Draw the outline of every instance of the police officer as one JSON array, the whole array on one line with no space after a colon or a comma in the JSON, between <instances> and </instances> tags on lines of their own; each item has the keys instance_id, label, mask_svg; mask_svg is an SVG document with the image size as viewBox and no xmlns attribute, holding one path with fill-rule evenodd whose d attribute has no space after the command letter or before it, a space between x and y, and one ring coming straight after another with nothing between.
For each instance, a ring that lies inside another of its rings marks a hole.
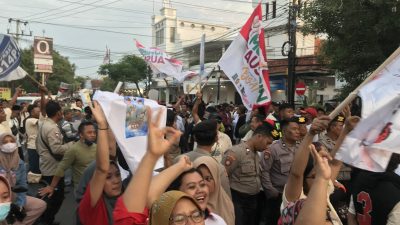
<instances>
[{"instance_id":1,"label":"police officer","mask_svg":"<svg viewBox=\"0 0 400 225\"><path fill-rule=\"evenodd\" d=\"M344 126L345 118L343 115L337 115L328 125L327 131L326 133L321 135L319 139L319 142L323 145L324 145L326 149L330 152L332 151L339 136L342 131Z\"/></svg>"},{"instance_id":2,"label":"police officer","mask_svg":"<svg viewBox=\"0 0 400 225\"><path fill-rule=\"evenodd\" d=\"M279 141L274 142L261 160L261 180L265 195L268 200L267 205L267 224L277 224L280 214L280 207L282 200L282 195L284 187L287 181L292 163L293 162L295 153L299 146L300 135L300 131L297 117L293 117L286 120L282 120L281 124L283 136Z\"/></svg>"},{"instance_id":3,"label":"police officer","mask_svg":"<svg viewBox=\"0 0 400 225\"><path fill-rule=\"evenodd\" d=\"M257 223L256 219L257 209L257 194L260 192L261 186L259 175L260 171L259 164L260 159L258 153L264 151L272 142L274 137L279 137L279 133L273 127L266 125L262 125L255 129L252 137L247 141L233 147L225 152L222 162L227 171L230 183L233 203L234 203L235 213L235 225L256 225Z\"/></svg>"},{"instance_id":4,"label":"police officer","mask_svg":"<svg viewBox=\"0 0 400 225\"><path fill-rule=\"evenodd\" d=\"M46 104L44 104L44 95L42 92L42 99L41 106L45 106L45 110L48 117L43 120L39 121L39 129L36 141L37 150L40 158L40 170L42 174L42 180L43 180L50 184L57 168L59 162L62 159L63 155L70 147L75 142L70 142L64 145L63 136L59 127L57 124L62 120L63 116L61 107L56 101L50 101ZM52 197L47 200L47 208L41 218L41 222L47 224L53 224L55 216L62 204L64 197L64 183L62 178L56 187Z\"/></svg>"}]
</instances>

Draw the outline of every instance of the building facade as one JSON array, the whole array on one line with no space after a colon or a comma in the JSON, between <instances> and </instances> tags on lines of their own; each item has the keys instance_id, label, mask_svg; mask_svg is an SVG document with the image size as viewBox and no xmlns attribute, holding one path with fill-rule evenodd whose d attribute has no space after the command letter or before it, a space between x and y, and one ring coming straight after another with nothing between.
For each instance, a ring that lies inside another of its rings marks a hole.
<instances>
[{"instance_id":1,"label":"building facade","mask_svg":"<svg viewBox=\"0 0 400 225\"><path fill-rule=\"evenodd\" d=\"M163 49L174 57L184 62L185 68L195 71L199 64L200 46L200 39L202 34L206 34L205 54L205 62L212 66L214 70L203 90L205 97L211 101L218 103L226 102L241 103L240 97L235 90L234 86L216 64L233 39L236 35L223 36L232 32L231 28L219 25L203 23L196 21L182 20L177 17L177 10L172 7L168 0L164 0L163 7L158 15L152 17L153 35L153 46ZM299 14L306 1L277 0L263 3L265 35L266 50L270 73L271 94L274 101L287 101L288 60L287 53L289 46L288 18L290 6L294 3L299 4ZM334 98L337 93L337 82L333 73L325 68L327 67L316 59L321 45L321 38L311 35L303 35L300 31L303 23L297 18L296 47L296 69L297 81L306 82L307 90L304 96L294 96L297 103L307 102L309 104L323 103ZM160 100L168 102L174 101L181 91L180 85L170 78L166 80L156 80L154 87L160 91Z\"/></svg>"}]
</instances>

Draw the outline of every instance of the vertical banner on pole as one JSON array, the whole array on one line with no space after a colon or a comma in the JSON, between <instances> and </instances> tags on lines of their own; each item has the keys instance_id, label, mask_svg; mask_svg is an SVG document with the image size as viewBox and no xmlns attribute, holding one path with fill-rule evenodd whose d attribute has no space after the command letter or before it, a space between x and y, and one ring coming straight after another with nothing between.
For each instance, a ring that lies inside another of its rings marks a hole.
<instances>
[{"instance_id":1,"label":"vertical banner on pole","mask_svg":"<svg viewBox=\"0 0 400 225\"><path fill-rule=\"evenodd\" d=\"M234 85L237 91L240 95L243 103L249 110L256 106L268 106L271 101L269 74L265 45L264 29L262 25L262 13L261 4L259 4L242 28L239 34L231 44L219 61L218 64Z\"/></svg>"}]
</instances>

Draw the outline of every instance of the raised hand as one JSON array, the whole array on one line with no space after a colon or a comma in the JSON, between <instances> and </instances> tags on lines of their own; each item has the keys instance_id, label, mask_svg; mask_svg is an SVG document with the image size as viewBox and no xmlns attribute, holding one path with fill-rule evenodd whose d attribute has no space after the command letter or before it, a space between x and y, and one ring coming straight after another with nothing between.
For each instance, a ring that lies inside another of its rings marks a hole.
<instances>
[{"instance_id":1,"label":"raised hand","mask_svg":"<svg viewBox=\"0 0 400 225\"><path fill-rule=\"evenodd\" d=\"M44 93L44 94L48 93L48 90L45 86L41 85L40 84L39 89L40 93Z\"/></svg>"},{"instance_id":2,"label":"raised hand","mask_svg":"<svg viewBox=\"0 0 400 225\"><path fill-rule=\"evenodd\" d=\"M203 96L204 95L200 92L197 92L196 95L196 99L197 101L201 101Z\"/></svg>"},{"instance_id":3,"label":"raised hand","mask_svg":"<svg viewBox=\"0 0 400 225\"><path fill-rule=\"evenodd\" d=\"M349 133L350 132L352 131L361 119L360 117L356 116L352 116L348 118L346 118L345 124L345 128L344 126L345 131Z\"/></svg>"},{"instance_id":4,"label":"raised hand","mask_svg":"<svg viewBox=\"0 0 400 225\"><path fill-rule=\"evenodd\" d=\"M351 110L349 105L345 106L342 112L345 117L347 118L351 117Z\"/></svg>"},{"instance_id":5,"label":"raised hand","mask_svg":"<svg viewBox=\"0 0 400 225\"><path fill-rule=\"evenodd\" d=\"M100 104L96 101L93 101L91 105L90 103L89 106L92 112L92 114L99 126L99 129L105 129L105 127L108 127L108 124L104 113L102 109Z\"/></svg>"},{"instance_id":6,"label":"raised hand","mask_svg":"<svg viewBox=\"0 0 400 225\"><path fill-rule=\"evenodd\" d=\"M329 116L320 116L322 117L315 118L313 121L309 131L311 135L316 135L322 132L328 128L328 125L330 121L331 120Z\"/></svg>"},{"instance_id":7,"label":"raised hand","mask_svg":"<svg viewBox=\"0 0 400 225\"><path fill-rule=\"evenodd\" d=\"M331 168L328 161L332 159L328 152L323 151L317 152L314 145L310 145L310 150L314 160L314 166L316 173L316 178L321 178L327 180L329 180L331 177Z\"/></svg>"},{"instance_id":8,"label":"raised hand","mask_svg":"<svg viewBox=\"0 0 400 225\"><path fill-rule=\"evenodd\" d=\"M188 156L184 155L180 157L178 162L177 163L183 171L187 171L191 169L192 167L193 169L193 164L189 158Z\"/></svg>"},{"instance_id":9,"label":"raised hand","mask_svg":"<svg viewBox=\"0 0 400 225\"><path fill-rule=\"evenodd\" d=\"M18 96L22 95L23 89L22 90L21 86L19 86L15 89L15 93L19 95Z\"/></svg>"},{"instance_id":10,"label":"raised hand","mask_svg":"<svg viewBox=\"0 0 400 225\"><path fill-rule=\"evenodd\" d=\"M166 109L162 108L158 111L155 121L152 118L152 112L150 108L147 108L147 112L148 134L148 153L157 157L158 158L160 157L170 149L177 143L181 135L181 132L171 127L159 128L159 126L163 112Z\"/></svg>"}]
</instances>

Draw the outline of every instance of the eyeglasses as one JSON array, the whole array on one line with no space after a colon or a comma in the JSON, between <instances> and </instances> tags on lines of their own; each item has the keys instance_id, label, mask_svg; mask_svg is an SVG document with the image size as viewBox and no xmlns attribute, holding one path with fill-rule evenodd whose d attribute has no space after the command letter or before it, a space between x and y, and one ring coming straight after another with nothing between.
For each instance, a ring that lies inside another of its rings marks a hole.
<instances>
[{"instance_id":1,"label":"eyeglasses","mask_svg":"<svg viewBox=\"0 0 400 225\"><path fill-rule=\"evenodd\" d=\"M189 218L195 223L199 223L203 221L204 219L204 215L202 211L195 211L190 215L188 216L183 214L179 214L172 216L174 217L169 218L170 223L176 225L183 225L187 224Z\"/></svg>"}]
</instances>

